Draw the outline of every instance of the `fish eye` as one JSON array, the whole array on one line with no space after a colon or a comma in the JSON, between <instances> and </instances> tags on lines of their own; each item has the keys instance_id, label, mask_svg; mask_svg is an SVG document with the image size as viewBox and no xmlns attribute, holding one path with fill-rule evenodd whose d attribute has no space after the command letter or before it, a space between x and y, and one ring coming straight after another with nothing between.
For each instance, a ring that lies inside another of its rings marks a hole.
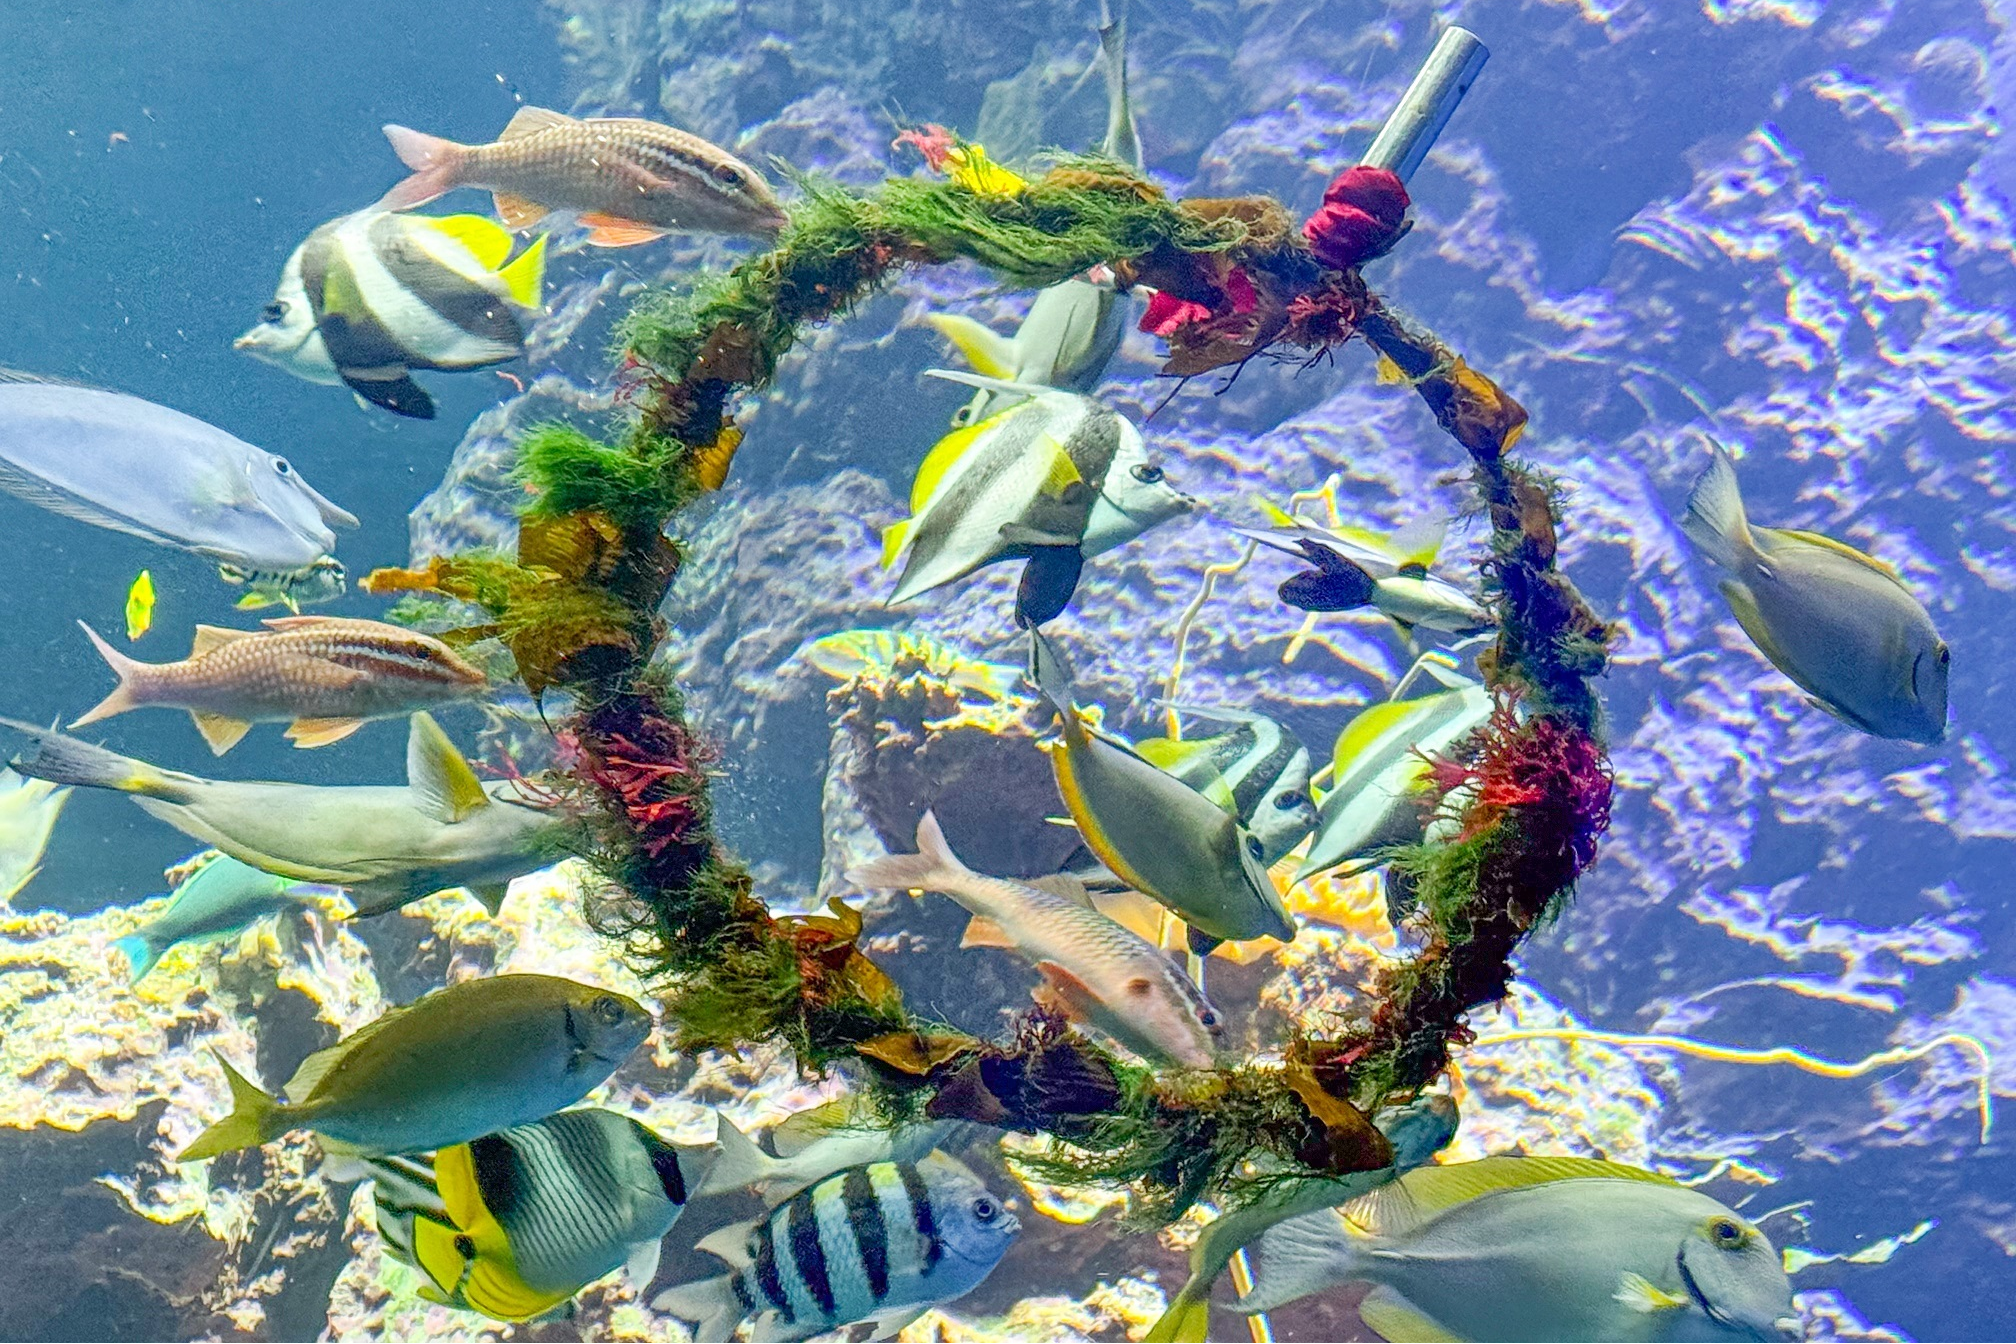
<instances>
[{"instance_id":1,"label":"fish eye","mask_svg":"<svg viewBox=\"0 0 2016 1344\"><path fill-rule=\"evenodd\" d=\"M613 1026L621 1023L625 1015L622 1004L613 995L601 995L592 1003L591 1010L605 1024Z\"/></svg>"},{"instance_id":2,"label":"fish eye","mask_svg":"<svg viewBox=\"0 0 2016 1344\"><path fill-rule=\"evenodd\" d=\"M1945 667L1950 666L1951 656L1950 647L1941 641L1937 646L1936 653L1936 658L1940 666Z\"/></svg>"},{"instance_id":3,"label":"fish eye","mask_svg":"<svg viewBox=\"0 0 2016 1344\"><path fill-rule=\"evenodd\" d=\"M1264 855L1264 847L1257 837L1248 835L1245 846L1248 855L1257 861L1262 860Z\"/></svg>"},{"instance_id":4,"label":"fish eye","mask_svg":"<svg viewBox=\"0 0 2016 1344\"><path fill-rule=\"evenodd\" d=\"M276 300L266 305L261 314L261 320L265 323L278 323L284 320L289 310L289 304L283 300Z\"/></svg>"},{"instance_id":5,"label":"fish eye","mask_svg":"<svg viewBox=\"0 0 2016 1344\"><path fill-rule=\"evenodd\" d=\"M284 478L292 474L291 464L286 459L275 457L273 461L273 468L278 475Z\"/></svg>"},{"instance_id":6,"label":"fish eye","mask_svg":"<svg viewBox=\"0 0 2016 1344\"><path fill-rule=\"evenodd\" d=\"M1709 1231L1714 1244L1723 1249L1733 1249L1742 1245L1747 1239L1743 1228L1733 1220L1726 1218L1717 1218L1710 1221Z\"/></svg>"},{"instance_id":7,"label":"fish eye","mask_svg":"<svg viewBox=\"0 0 2016 1344\"><path fill-rule=\"evenodd\" d=\"M719 182L725 185L736 186L742 185L743 180L741 175L736 168L724 163L715 166L712 170L712 176Z\"/></svg>"},{"instance_id":8,"label":"fish eye","mask_svg":"<svg viewBox=\"0 0 2016 1344\"><path fill-rule=\"evenodd\" d=\"M1202 1026L1208 1030L1214 1030L1221 1025L1222 1017L1213 1009L1207 1007L1200 1010L1198 1020Z\"/></svg>"},{"instance_id":9,"label":"fish eye","mask_svg":"<svg viewBox=\"0 0 2016 1344\"><path fill-rule=\"evenodd\" d=\"M1285 791L1276 795L1272 801L1275 809L1285 811L1298 807L1303 800L1301 795L1293 791Z\"/></svg>"},{"instance_id":10,"label":"fish eye","mask_svg":"<svg viewBox=\"0 0 2016 1344\"><path fill-rule=\"evenodd\" d=\"M1131 470L1132 476L1138 481L1148 484L1158 483L1164 479L1164 472L1161 467L1150 464L1135 465Z\"/></svg>"},{"instance_id":11,"label":"fish eye","mask_svg":"<svg viewBox=\"0 0 2016 1344\"><path fill-rule=\"evenodd\" d=\"M1000 1213L1000 1207L991 1196L981 1195L972 1200L971 1211L976 1221L982 1224L989 1224L996 1220Z\"/></svg>"}]
</instances>

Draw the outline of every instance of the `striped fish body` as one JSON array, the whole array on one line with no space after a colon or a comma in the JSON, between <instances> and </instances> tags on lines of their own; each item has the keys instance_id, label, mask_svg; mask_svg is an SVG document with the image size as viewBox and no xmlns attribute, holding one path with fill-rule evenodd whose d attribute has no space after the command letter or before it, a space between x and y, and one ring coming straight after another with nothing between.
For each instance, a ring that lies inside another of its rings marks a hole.
<instances>
[{"instance_id":1,"label":"striped fish body","mask_svg":"<svg viewBox=\"0 0 2016 1344\"><path fill-rule=\"evenodd\" d=\"M1339 735L1334 754L1333 784L1319 806L1316 835L1295 880L1300 881L1341 865L1374 866L1364 862L1388 847L1421 842L1425 829L1418 792L1428 766L1422 756L1446 754L1488 721L1493 708L1489 692L1474 686L1410 700L1374 705L1361 712Z\"/></svg>"},{"instance_id":2,"label":"striped fish body","mask_svg":"<svg viewBox=\"0 0 2016 1344\"><path fill-rule=\"evenodd\" d=\"M1316 826L1317 812L1310 795L1311 760L1308 750L1287 727L1262 715L1230 709L1177 707L1201 717L1225 720L1236 725L1229 731L1204 738L1150 739L1134 743L1136 752L1208 796L1215 781L1222 781L1238 818L1263 845L1262 862L1272 866Z\"/></svg>"},{"instance_id":3,"label":"striped fish body","mask_svg":"<svg viewBox=\"0 0 2016 1344\"><path fill-rule=\"evenodd\" d=\"M962 1165L938 1152L915 1164L878 1162L838 1172L792 1197L755 1224L727 1227L698 1244L735 1266L728 1277L673 1290L659 1299L658 1308L699 1323L696 1340L725 1339L741 1320L754 1319L756 1339L799 1341L860 1321L899 1321L974 1290L992 1271L1019 1232L1019 1221Z\"/></svg>"},{"instance_id":4,"label":"striped fish body","mask_svg":"<svg viewBox=\"0 0 2016 1344\"><path fill-rule=\"evenodd\" d=\"M250 722L307 721L309 728L295 733L316 744L342 736L369 719L403 716L429 707L472 698L486 689L486 677L439 640L402 627L369 620L315 616L296 616L267 620L264 632L197 626L190 658L175 663L143 664L124 656L85 626L101 654L120 677L120 688L71 726L87 723L146 706L189 710L214 747L233 745Z\"/></svg>"}]
</instances>

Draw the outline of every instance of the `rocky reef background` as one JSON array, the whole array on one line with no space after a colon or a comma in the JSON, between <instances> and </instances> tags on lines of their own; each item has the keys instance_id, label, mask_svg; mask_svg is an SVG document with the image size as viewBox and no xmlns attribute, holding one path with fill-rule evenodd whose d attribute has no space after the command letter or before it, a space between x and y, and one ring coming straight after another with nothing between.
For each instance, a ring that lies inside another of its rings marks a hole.
<instances>
[{"instance_id":1,"label":"rocky reef background","mask_svg":"<svg viewBox=\"0 0 2016 1344\"><path fill-rule=\"evenodd\" d=\"M1622 633L1605 700L1620 787L1612 836L1572 909L1528 951L1525 985L1460 1061L1465 1151L1598 1151L1693 1178L1751 1214L1797 1205L1766 1229L1817 1256L1795 1279L1815 1335L1998 1338L2016 1317L1993 1293L2016 1249L2016 1174L2004 1129L1982 1135L1973 1054L1956 1048L1854 1079L1594 1045L1490 1043L1509 1029L1569 1025L1805 1050L1841 1062L1959 1032L1987 1048L1994 1097L2016 1095L2016 927L2005 892L2016 823L2016 718L2000 711L2016 560L2014 156L1996 110L2016 98L2015 14L1997 0L1782 0L1137 4L1132 80L1150 167L1176 191L1272 191L1301 212L1362 148L1445 19L1474 28L1494 55L1414 187L1415 232L1367 277L1530 407L1529 450L1568 487L1565 564ZM0 1120L0 1338L673 1338L626 1286L594 1289L572 1320L509 1329L427 1307L379 1252L350 1187L326 1184L302 1138L188 1173L164 1161L226 1103L210 1047L280 1079L312 1048L447 979L509 966L629 985L618 959L580 923L566 870L520 884L497 923L453 895L355 926L306 914L226 946L176 954L136 993L109 945L148 911L97 906L53 866L0 917L0 1016L9 1074ZM809 642L854 626L902 626L978 660L1015 664L1006 569L889 611L877 537L961 396L916 375L949 357L921 314L952 305L1006 328L1023 306L973 270L914 277L808 341L758 406L727 489L680 522L693 554L667 609L678 628L665 650L722 753L722 825L779 906L838 892L847 861L896 842L928 804L976 866L1036 872L1057 844L1027 718L1006 700L880 675L844 687L804 655ZM855 183L916 167L888 149L898 119L951 123L1001 155L1097 138L1091 4L612 1L551 6L537 38L553 52L542 98L649 116ZM1181 611L1240 546L1221 526L1337 472L1346 515L1379 526L1454 508L1459 457L1410 396L1376 384L1362 350L1311 370L1265 365L1171 391L1134 333L1103 394L1140 420L1174 481L1210 507L1094 562L1061 633L1091 697L1127 732L1156 732ZM1952 735L1933 750L1862 738L1812 710L1745 642L1673 522L1707 433L1744 448L1744 487L1760 519L1838 534L1899 566L1954 648ZM508 540L510 440L529 423L607 410L605 334L638 285L729 262L733 245L668 243L564 257L524 394L474 415L442 485L411 516L415 554ZM1407 656L1376 620L1330 616L1299 646L1267 560L1219 582L1186 640L1182 700L1258 707L1294 726L1320 758L1354 707L1381 697ZM987 1288L929 1326L955 1337L1117 1338L1151 1320L1182 1236L1120 1236L1108 1213L1089 1225L1038 1220ZM709 1104L758 1125L819 1097L778 1060L637 1059L600 1099L698 1141ZM1344 1003L1358 958L1391 940L1360 890L1311 893L1316 926L1279 965L1225 972L1256 1028ZM949 905L875 904L876 945L911 997L983 1026L1027 988L1005 957L958 952ZM174 860L180 837L72 806L53 851L112 835ZM1277 1315L1280 1338L1336 1338L1357 1326L1346 1305L1315 1302ZM1089 1218L1100 1201L1032 1190L1043 1209ZM501 716L483 739L497 751L535 739ZM432 480L433 463L399 475L402 508ZM701 1268L673 1238L660 1282ZM1474 558L1475 534L1456 531L1451 560Z\"/></svg>"}]
</instances>

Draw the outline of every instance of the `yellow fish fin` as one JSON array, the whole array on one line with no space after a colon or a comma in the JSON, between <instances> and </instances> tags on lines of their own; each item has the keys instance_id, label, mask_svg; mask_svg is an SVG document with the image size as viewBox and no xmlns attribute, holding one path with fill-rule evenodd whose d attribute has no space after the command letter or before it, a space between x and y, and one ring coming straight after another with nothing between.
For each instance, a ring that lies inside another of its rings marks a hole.
<instances>
[{"instance_id":1,"label":"yellow fish fin","mask_svg":"<svg viewBox=\"0 0 2016 1344\"><path fill-rule=\"evenodd\" d=\"M1198 787L1198 792L1222 810L1236 818L1237 814L1237 804L1232 788L1223 775L1214 773L1206 783Z\"/></svg>"},{"instance_id":2,"label":"yellow fish fin","mask_svg":"<svg viewBox=\"0 0 2016 1344\"><path fill-rule=\"evenodd\" d=\"M1208 1284L1198 1291L1194 1278L1180 1289L1161 1317L1156 1320L1143 1338L1146 1344L1205 1344L1209 1336L1210 1307Z\"/></svg>"},{"instance_id":3,"label":"yellow fish fin","mask_svg":"<svg viewBox=\"0 0 2016 1344\"><path fill-rule=\"evenodd\" d=\"M1446 535L1446 523L1437 517L1417 520L1399 529L1386 539L1384 547L1400 571L1417 569L1424 572L1434 564Z\"/></svg>"},{"instance_id":4,"label":"yellow fish fin","mask_svg":"<svg viewBox=\"0 0 2016 1344\"><path fill-rule=\"evenodd\" d=\"M954 430L939 440L921 463L913 483L909 502L912 515L920 513L936 493L950 469L976 441L984 429L999 417L991 417L988 421Z\"/></svg>"},{"instance_id":5,"label":"yellow fish fin","mask_svg":"<svg viewBox=\"0 0 2016 1344\"><path fill-rule=\"evenodd\" d=\"M1375 704L1363 710L1340 732L1333 750L1333 783L1341 781L1354 762L1382 739L1420 711L1426 701L1436 697L1425 697L1421 699Z\"/></svg>"},{"instance_id":6,"label":"yellow fish fin","mask_svg":"<svg viewBox=\"0 0 2016 1344\"><path fill-rule=\"evenodd\" d=\"M1591 1158L1497 1156L1461 1163L1420 1167L1385 1187L1343 1205L1341 1211L1348 1223L1374 1235L1391 1237L1439 1213L1497 1191L1578 1179L1620 1179L1674 1187L1673 1179L1638 1167Z\"/></svg>"},{"instance_id":7,"label":"yellow fish fin","mask_svg":"<svg viewBox=\"0 0 2016 1344\"><path fill-rule=\"evenodd\" d=\"M1688 1305L1690 1298L1686 1295L1673 1293L1660 1288L1641 1275L1627 1270L1621 1275L1618 1287L1612 1299L1635 1311L1648 1315Z\"/></svg>"},{"instance_id":8,"label":"yellow fish fin","mask_svg":"<svg viewBox=\"0 0 2016 1344\"><path fill-rule=\"evenodd\" d=\"M194 1161L249 1147L256 1147L286 1131L287 1122L281 1118L282 1108L277 1101L237 1072L222 1056L212 1051L213 1057L223 1070L231 1093L233 1112L224 1119L210 1126L177 1157L176 1161Z\"/></svg>"},{"instance_id":9,"label":"yellow fish fin","mask_svg":"<svg viewBox=\"0 0 2016 1344\"><path fill-rule=\"evenodd\" d=\"M199 710L190 710L191 718L215 756L222 756L238 743L249 730L252 724L248 721Z\"/></svg>"},{"instance_id":10,"label":"yellow fish fin","mask_svg":"<svg viewBox=\"0 0 2016 1344\"><path fill-rule=\"evenodd\" d=\"M915 521L913 518L904 518L883 528L881 538L881 551L880 566L885 569L892 568L903 550Z\"/></svg>"},{"instance_id":11,"label":"yellow fish fin","mask_svg":"<svg viewBox=\"0 0 2016 1344\"><path fill-rule=\"evenodd\" d=\"M1735 579L1725 579L1718 586L1741 627L1767 659L1782 672L1787 668L1787 662L1747 587ZM1810 692L1812 688L1799 683Z\"/></svg>"},{"instance_id":12,"label":"yellow fish fin","mask_svg":"<svg viewBox=\"0 0 2016 1344\"><path fill-rule=\"evenodd\" d=\"M926 316L926 323L949 340L975 371L988 377L1011 380L1016 376L1014 342L972 318L960 314L934 313Z\"/></svg>"},{"instance_id":13,"label":"yellow fish fin","mask_svg":"<svg viewBox=\"0 0 2016 1344\"><path fill-rule=\"evenodd\" d=\"M448 1216L458 1227L471 1232L482 1223L494 1221L484 1203L476 1175L472 1148L464 1142L436 1152L434 1163L436 1187Z\"/></svg>"},{"instance_id":14,"label":"yellow fish fin","mask_svg":"<svg viewBox=\"0 0 2016 1344\"><path fill-rule=\"evenodd\" d=\"M254 636L261 632L224 628L199 623L194 629L192 637L190 659L199 658L223 645Z\"/></svg>"},{"instance_id":15,"label":"yellow fish fin","mask_svg":"<svg viewBox=\"0 0 2016 1344\"><path fill-rule=\"evenodd\" d=\"M472 1308L496 1320L517 1322L528 1321L545 1313L571 1297L573 1292L543 1292L528 1285L515 1267L515 1262L497 1260L479 1253L461 1295Z\"/></svg>"},{"instance_id":16,"label":"yellow fish fin","mask_svg":"<svg viewBox=\"0 0 2016 1344\"><path fill-rule=\"evenodd\" d=\"M515 194L503 192L493 192L493 203L498 215L508 229L515 231L529 228L536 224L551 211L544 205Z\"/></svg>"},{"instance_id":17,"label":"yellow fish fin","mask_svg":"<svg viewBox=\"0 0 2016 1344\"><path fill-rule=\"evenodd\" d=\"M1772 538L1790 538L1837 554L1853 561L1889 579L1901 588L1905 586L1904 581L1896 569L1887 563L1840 541L1821 534L1805 530L1753 527L1753 532L1761 532Z\"/></svg>"},{"instance_id":18,"label":"yellow fish fin","mask_svg":"<svg viewBox=\"0 0 2016 1344\"><path fill-rule=\"evenodd\" d=\"M344 739L362 727L365 720L358 718L299 718L292 722L284 734L297 748L306 749L321 747Z\"/></svg>"},{"instance_id":19,"label":"yellow fish fin","mask_svg":"<svg viewBox=\"0 0 2016 1344\"><path fill-rule=\"evenodd\" d=\"M459 242L471 252L486 270L496 270L510 253L514 241L509 232L487 217L470 214L426 218L426 224L438 232Z\"/></svg>"},{"instance_id":20,"label":"yellow fish fin","mask_svg":"<svg viewBox=\"0 0 2016 1344\"><path fill-rule=\"evenodd\" d=\"M513 300L524 308L536 309L542 306L542 292L547 240L547 235L541 234L515 259L496 271L498 278L504 281ZM495 266L486 262L486 266Z\"/></svg>"},{"instance_id":21,"label":"yellow fish fin","mask_svg":"<svg viewBox=\"0 0 2016 1344\"><path fill-rule=\"evenodd\" d=\"M1051 454L1051 462L1042 485L1043 492L1054 497L1063 498L1074 486L1085 487L1085 481L1075 462L1071 458L1063 443L1052 437L1045 435L1043 442Z\"/></svg>"},{"instance_id":22,"label":"yellow fish fin","mask_svg":"<svg viewBox=\"0 0 2016 1344\"><path fill-rule=\"evenodd\" d=\"M411 716L408 749L408 789L418 796L422 808L438 820L451 824L462 821L491 802L470 765L430 714L421 711Z\"/></svg>"},{"instance_id":23,"label":"yellow fish fin","mask_svg":"<svg viewBox=\"0 0 2016 1344\"><path fill-rule=\"evenodd\" d=\"M1133 744L1136 754L1165 771L1176 772L1186 763L1208 754L1210 749L1206 740L1151 738Z\"/></svg>"},{"instance_id":24,"label":"yellow fish fin","mask_svg":"<svg viewBox=\"0 0 2016 1344\"><path fill-rule=\"evenodd\" d=\"M1462 1337L1452 1333L1417 1308L1396 1291L1380 1284L1367 1294L1358 1307L1360 1318L1366 1326L1383 1339L1396 1344L1403 1342L1423 1344L1458 1344Z\"/></svg>"},{"instance_id":25,"label":"yellow fish fin","mask_svg":"<svg viewBox=\"0 0 2016 1344\"><path fill-rule=\"evenodd\" d=\"M1263 498L1256 496L1252 500L1267 518L1270 524L1281 527L1300 526L1299 522L1292 514Z\"/></svg>"},{"instance_id":26,"label":"yellow fish fin","mask_svg":"<svg viewBox=\"0 0 2016 1344\"><path fill-rule=\"evenodd\" d=\"M143 569L130 586L126 601L125 612L126 625L129 642L137 640L151 628L152 617L156 595L150 571Z\"/></svg>"},{"instance_id":27,"label":"yellow fish fin","mask_svg":"<svg viewBox=\"0 0 2016 1344\"><path fill-rule=\"evenodd\" d=\"M412 1243L415 1261L440 1295L432 1300L458 1306L473 1268L474 1246L459 1230L429 1217L415 1216Z\"/></svg>"}]
</instances>

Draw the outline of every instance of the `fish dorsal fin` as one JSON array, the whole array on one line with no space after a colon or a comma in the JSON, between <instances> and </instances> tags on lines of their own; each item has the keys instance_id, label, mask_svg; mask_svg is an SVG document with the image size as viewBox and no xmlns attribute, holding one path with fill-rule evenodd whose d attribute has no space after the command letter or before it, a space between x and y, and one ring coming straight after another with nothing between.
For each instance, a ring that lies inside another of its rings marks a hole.
<instances>
[{"instance_id":1,"label":"fish dorsal fin","mask_svg":"<svg viewBox=\"0 0 2016 1344\"><path fill-rule=\"evenodd\" d=\"M310 614L295 614L284 617L264 618L261 623L267 629L278 632L301 631L335 626L348 627L358 624L355 618L349 618ZM243 637L257 632L231 630L218 632L235 637ZM198 626L199 631L217 629L213 627Z\"/></svg>"},{"instance_id":2,"label":"fish dorsal fin","mask_svg":"<svg viewBox=\"0 0 2016 1344\"><path fill-rule=\"evenodd\" d=\"M1354 761L1381 739L1419 711L1424 701L1432 696L1421 699L1375 704L1360 712L1340 733L1333 751L1333 781L1341 781Z\"/></svg>"},{"instance_id":3,"label":"fish dorsal fin","mask_svg":"<svg viewBox=\"0 0 2016 1344\"><path fill-rule=\"evenodd\" d=\"M786 1117L769 1132L772 1144L781 1159L789 1159L820 1141L850 1126L855 1119L854 1110L847 1098L837 1098Z\"/></svg>"},{"instance_id":4,"label":"fish dorsal fin","mask_svg":"<svg viewBox=\"0 0 2016 1344\"><path fill-rule=\"evenodd\" d=\"M1358 1310L1361 1322L1386 1341L1407 1341L1416 1344L1459 1344L1462 1338L1428 1316L1397 1291L1379 1284L1361 1300Z\"/></svg>"},{"instance_id":5,"label":"fish dorsal fin","mask_svg":"<svg viewBox=\"0 0 2016 1344\"><path fill-rule=\"evenodd\" d=\"M1069 873L1055 873L1019 880L1025 885L1088 909L1093 908L1091 896L1084 882Z\"/></svg>"},{"instance_id":6,"label":"fish dorsal fin","mask_svg":"<svg viewBox=\"0 0 2016 1344\"><path fill-rule=\"evenodd\" d=\"M1013 950L1016 945L1012 937L994 920L985 916L975 915L970 920L963 934L959 945L962 949L980 947Z\"/></svg>"},{"instance_id":7,"label":"fish dorsal fin","mask_svg":"<svg viewBox=\"0 0 2016 1344\"><path fill-rule=\"evenodd\" d=\"M259 632L225 628L200 624L193 629L190 658L198 658L224 645L254 636Z\"/></svg>"},{"instance_id":8,"label":"fish dorsal fin","mask_svg":"<svg viewBox=\"0 0 2016 1344\"><path fill-rule=\"evenodd\" d=\"M951 341L976 372L990 377L1013 378L1017 353L1014 341L971 318L960 314L934 313L925 317L927 324Z\"/></svg>"},{"instance_id":9,"label":"fish dorsal fin","mask_svg":"<svg viewBox=\"0 0 2016 1344\"><path fill-rule=\"evenodd\" d=\"M1447 522L1439 518L1423 518L1407 524L1390 535L1386 544L1396 566L1403 570L1416 567L1424 572L1433 566L1446 535Z\"/></svg>"},{"instance_id":10,"label":"fish dorsal fin","mask_svg":"<svg viewBox=\"0 0 2016 1344\"><path fill-rule=\"evenodd\" d=\"M694 1249L713 1255L727 1263L734 1270L739 1270L752 1263L748 1247L749 1240L762 1220L757 1217L724 1226L710 1233L695 1243Z\"/></svg>"},{"instance_id":11,"label":"fish dorsal fin","mask_svg":"<svg viewBox=\"0 0 2016 1344\"><path fill-rule=\"evenodd\" d=\"M911 490L910 508L913 515L920 513L937 492L947 474L995 418L952 431L937 442L920 465Z\"/></svg>"},{"instance_id":12,"label":"fish dorsal fin","mask_svg":"<svg viewBox=\"0 0 2016 1344\"><path fill-rule=\"evenodd\" d=\"M545 205L515 194L500 191L493 193L493 205L506 228L514 231L530 228L551 212Z\"/></svg>"},{"instance_id":13,"label":"fish dorsal fin","mask_svg":"<svg viewBox=\"0 0 2016 1344\"><path fill-rule=\"evenodd\" d=\"M541 308L547 236L542 234L537 238L514 260L497 271L498 277L504 281L513 300L521 306L530 309Z\"/></svg>"},{"instance_id":14,"label":"fish dorsal fin","mask_svg":"<svg viewBox=\"0 0 2016 1344\"><path fill-rule=\"evenodd\" d=\"M1756 528L1755 531L1792 538L1844 557L1888 579L1902 588L1906 587L1903 578L1893 566L1845 543L1819 533L1798 529Z\"/></svg>"},{"instance_id":15,"label":"fish dorsal fin","mask_svg":"<svg viewBox=\"0 0 2016 1344\"><path fill-rule=\"evenodd\" d=\"M559 112L531 105L525 105L517 110L497 139L498 144L530 136L540 132L579 124L575 119Z\"/></svg>"},{"instance_id":16,"label":"fish dorsal fin","mask_svg":"<svg viewBox=\"0 0 2016 1344\"><path fill-rule=\"evenodd\" d=\"M326 1075L352 1051L405 1013L405 1006L390 1009L352 1034L323 1049L307 1055L281 1090L291 1104L300 1105L309 1098Z\"/></svg>"},{"instance_id":17,"label":"fish dorsal fin","mask_svg":"<svg viewBox=\"0 0 2016 1344\"><path fill-rule=\"evenodd\" d=\"M412 715L407 754L408 786L418 797L421 808L443 823L459 822L491 802L467 761L431 716L423 712Z\"/></svg>"},{"instance_id":18,"label":"fish dorsal fin","mask_svg":"<svg viewBox=\"0 0 2016 1344\"><path fill-rule=\"evenodd\" d=\"M513 240L509 232L487 217L470 213L429 219L428 224L436 231L459 242L471 252L486 270L497 270L511 251Z\"/></svg>"},{"instance_id":19,"label":"fish dorsal fin","mask_svg":"<svg viewBox=\"0 0 2016 1344\"><path fill-rule=\"evenodd\" d=\"M1462 1163L1419 1167L1389 1185L1342 1206L1342 1214L1353 1225L1375 1236L1397 1236L1452 1208L1491 1193L1576 1179L1618 1179L1670 1186L1677 1184L1671 1178L1639 1168L1599 1159L1572 1157L1532 1157L1498 1156Z\"/></svg>"}]
</instances>

